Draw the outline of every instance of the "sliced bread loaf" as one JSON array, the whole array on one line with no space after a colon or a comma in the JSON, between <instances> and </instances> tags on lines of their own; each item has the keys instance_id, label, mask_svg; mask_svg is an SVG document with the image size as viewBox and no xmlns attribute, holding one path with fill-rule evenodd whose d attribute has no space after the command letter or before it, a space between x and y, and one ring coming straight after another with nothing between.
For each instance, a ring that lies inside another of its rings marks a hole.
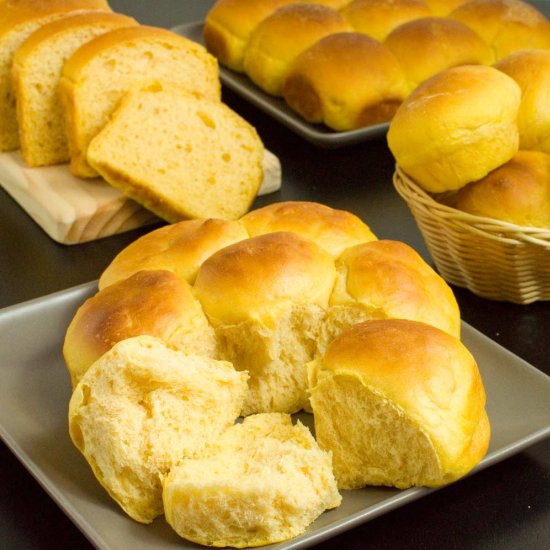
<instances>
[{"instance_id":1,"label":"sliced bread loaf","mask_svg":"<svg viewBox=\"0 0 550 550\"><path fill-rule=\"evenodd\" d=\"M165 220L173 222L189 218L214 218L237 219L247 211L257 194L262 178L263 145L254 128L222 102L195 96L178 87L157 83L135 89L126 96L108 124L92 141L88 150L88 159L92 167L112 185Z\"/></svg>"},{"instance_id":2,"label":"sliced bread loaf","mask_svg":"<svg viewBox=\"0 0 550 550\"><path fill-rule=\"evenodd\" d=\"M98 175L87 162L86 154L90 141L105 125L123 96L132 86L147 80L158 79L178 85L197 95L219 100L221 92L217 61L200 45L165 29L144 26L114 30L97 37L85 44L74 53L64 66L60 83L61 98L67 115L69 144L71 159L71 172L78 177L94 177Z\"/></svg>"},{"instance_id":3,"label":"sliced bread loaf","mask_svg":"<svg viewBox=\"0 0 550 550\"><path fill-rule=\"evenodd\" d=\"M96 10L111 11L105 0L14 0L3 3L0 13L0 151L16 150L19 146L19 139L15 101L15 94L12 83L11 72L14 53L23 42L36 30L44 24L76 11L89 10Z\"/></svg>"},{"instance_id":4,"label":"sliced bread loaf","mask_svg":"<svg viewBox=\"0 0 550 550\"><path fill-rule=\"evenodd\" d=\"M69 161L69 152L64 113L59 100L58 87L62 69L65 62L80 46L99 35L117 28L134 26L138 24L133 18L109 12L86 12L65 17L46 24L33 33L14 54L12 76L16 97L20 144L22 155L28 166L45 166Z\"/></svg>"}]
</instances>

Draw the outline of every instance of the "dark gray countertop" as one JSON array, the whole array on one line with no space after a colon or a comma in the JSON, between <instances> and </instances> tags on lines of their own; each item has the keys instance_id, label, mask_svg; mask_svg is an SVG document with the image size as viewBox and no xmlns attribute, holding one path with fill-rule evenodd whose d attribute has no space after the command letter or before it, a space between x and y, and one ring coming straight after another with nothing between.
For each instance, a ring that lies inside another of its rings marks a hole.
<instances>
[{"instance_id":1,"label":"dark gray countertop","mask_svg":"<svg viewBox=\"0 0 550 550\"><path fill-rule=\"evenodd\" d=\"M319 549L347 548L354 549L490 549L511 550L547 548L550 541L550 444L547 440L477 474L318 545ZM411 214L392 186L393 161L383 138L342 149L328 150L315 148L224 88L224 101L255 125L266 146L282 160L284 185L280 192L258 199L256 206L279 200L313 200L352 211L365 220L379 237L402 240L415 248L429 261L429 255ZM117 252L144 232L140 230L78 246L64 246L51 241L5 192L0 190L0 308L96 279ZM89 543L22 466L4 444L0 444L0 548L15 549L92 548ZM523 306L488 301L477 297L466 290L455 288L464 320L546 373L550 375L550 302ZM213 1L157 0L110 0L113 10L135 16L141 23L167 27L203 19ZM549 15L550 3L532 2Z\"/></svg>"}]
</instances>

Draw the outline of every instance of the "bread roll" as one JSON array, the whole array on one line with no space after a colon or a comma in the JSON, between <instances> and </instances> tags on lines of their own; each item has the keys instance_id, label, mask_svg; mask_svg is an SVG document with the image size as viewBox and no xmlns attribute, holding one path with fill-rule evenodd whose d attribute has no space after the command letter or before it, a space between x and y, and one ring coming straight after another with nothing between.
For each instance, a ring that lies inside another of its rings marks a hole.
<instances>
[{"instance_id":1,"label":"bread roll","mask_svg":"<svg viewBox=\"0 0 550 550\"><path fill-rule=\"evenodd\" d=\"M428 192L440 192L457 189L488 174L492 170L511 159L519 149L519 134L516 122L521 98L521 90L514 80L498 70L488 66L476 66L468 65L445 70L425 81L404 101L391 122L387 137L389 147L400 167Z\"/></svg>"},{"instance_id":2,"label":"bread roll","mask_svg":"<svg viewBox=\"0 0 550 550\"><path fill-rule=\"evenodd\" d=\"M141 271L124 280L105 288L84 302L77 311L67 330L63 348L64 356L74 387L93 363L119 341L139 335L148 335L160 338L169 346L208 357L214 357L216 353L216 343L214 334L198 302L195 298L189 285L170 271Z\"/></svg>"},{"instance_id":3,"label":"bread roll","mask_svg":"<svg viewBox=\"0 0 550 550\"><path fill-rule=\"evenodd\" d=\"M106 181L166 221L173 222L193 218L217 218L236 219L246 213L257 195L263 176L262 164L264 147L254 128L221 101L193 95L186 90L162 83L133 89L125 96L109 122L90 142L87 153L88 162Z\"/></svg>"},{"instance_id":4,"label":"bread roll","mask_svg":"<svg viewBox=\"0 0 550 550\"><path fill-rule=\"evenodd\" d=\"M471 0L454 9L448 16L469 26L490 45L494 52L496 60L502 59L515 51L532 48L550 49L550 23L542 13L529 3L518 0Z\"/></svg>"},{"instance_id":5,"label":"bread roll","mask_svg":"<svg viewBox=\"0 0 550 550\"><path fill-rule=\"evenodd\" d=\"M370 319L390 319L401 318L423 322L436 327L458 338L460 337L460 311L452 290L447 284L411 247L398 241L380 240L357 245L346 250L336 261L337 278L330 298L329 307L318 342L318 348L322 353L335 337L352 325Z\"/></svg>"},{"instance_id":6,"label":"bread roll","mask_svg":"<svg viewBox=\"0 0 550 550\"><path fill-rule=\"evenodd\" d=\"M65 116L59 100L58 85L64 63L80 46L96 36L117 28L134 26L138 24L133 18L114 13L97 11L81 13L67 16L44 25L32 34L15 53L12 74L16 98L20 143L22 156L28 166L46 166L69 161L69 151L65 125Z\"/></svg>"},{"instance_id":7,"label":"bread roll","mask_svg":"<svg viewBox=\"0 0 550 550\"><path fill-rule=\"evenodd\" d=\"M520 142L520 149L531 150L539 150L550 154L550 50L539 50L533 49L513 53L495 64L496 68L514 79L521 89L522 95L517 122L519 128Z\"/></svg>"},{"instance_id":8,"label":"bread roll","mask_svg":"<svg viewBox=\"0 0 550 550\"><path fill-rule=\"evenodd\" d=\"M310 364L311 402L314 413L316 438L321 448L332 451L334 471L340 489L353 489L371 485L393 486L404 489L413 486L439 486L452 482L468 473L483 457L488 447L491 427L485 410L485 392L476 362L460 340L427 324L406 320L374 320L355 325L332 342L323 358Z\"/></svg>"},{"instance_id":9,"label":"bread roll","mask_svg":"<svg viewBox=\"0 0 550 550\"><path fill-rule=\"evenodd\" d=\"M78 10L100 10L111 11L106 0L22 0L22 1L6 3L0 10L0 152L14 150L19 147L19 138L17 120L15 96L11 75L13 56L18 47L36 30L42 25Z\"/></svg>"},{"instance_id":10,"label":"bread roll","mask_svg":"<svg viewBox=\"0 0 550 550\"><path fill-rule=\"evenodd\" d=\"M235 71L240 72L244 71L243 65L244 53L251 34L260 22L280 7L294 2L294 0L218 0L207 14L203 30L203 37L206 48L217 58L220 63Z\"/></svg>"},{"instance_id":11,"label":"bread roll","mask_svg":"<svg viewBox=\"0 0 550 550\"><path fill-rule=\"evenodd\" d=\"M507 163L493 171L483 179L469 184L458 191L452 205L456 208L475 215L498 219L521 226L546 228L550 230L550 155L542 152L534 151L520 151Z\"/></svg>"},{"instance_id":12,"label":"bread roll","mask_svg":"<svg viewBox=\"0 0 550 550\"><path fill-rule=\"evenodd\" d=\"M250 372L249 393L242 411L243 416L259 412L281 412L294 413L308 404L305 363L313 357L316 339L335 279L335 269L332 257L313 242L290 232L279 232L262 235L233 244L215 253L202 264L195 281L194 290L217 334L221 358L232 362L237 369Z\"/></svg>"},{"instance_id":13,"label":"bread roll","mask_svg":"<svg viewBox=\"0 0 550 550\"><path fill-rule=\"evenodd\" d=\"M184 221L162 227L142 236L122 250L113 260L100 276L98 285L100 290L112 284L129 277L140 270L166 270L171 271L189 283L193 284L200 265L213 253L224 247L249 237L248 233L241 224L232 221L216 219L199 219Z\"/></svg>"},{"instance_id":14,"label":"bread roll","mask_svg":"<svg viewBox=\"0 0 550 550\"><path fill-rule=\"evenodd\" d=\"M334 257L339 256L345 248L361 243L376 240L376 237L365 223L355 215L347 211L335 209L319 203L300 201L289 201L272 204L253 210L240 219L240 223L244 226L251 237L279 231L290 231L312 240L319 246Z\"/></svg>"},{"instance_id":15,"label":"bread roll","mask_svg":"<svg viewBox=\"0 0 550 550\"><path fill-rule=\"evenodd\" d=\"M120 342L93 364L76 387L69 404L69 430L72 441L85 457L99 482L128 515L139 522L148 523L163 512L161 477L185 457L194 457L207 452L209 445L216 443L221 433L232 425L238 415L246 387L246 373L237 373L229 363L186 354L170 349L157 339L145 335Z\"/></svg>"},{"instance_id":16,"label":"bread roll","mask_svg":"<svg viewBox=\"0 0 550 550\"><path fill-rule=\"evenodd\" d=\"M490 48L474 31L464 24L450 19L435 17L427 17L405 23L394 29L383 42L395 56L403 68L407 81L407 94L411 92L423 81L441 71L455 66L471 64L491 64L494 60L493 54Z\"/></svg>"},{"instance_id":17,"label":"bread roll","mask_svg":"<svg viewBox=\"0 0 550 550\"><path fill-rule=\"evenodd\" d=\"M341 501L332 472L330 455L320 450L308 429L299 422L293 426L289 415L272 413L256 415L246 418L243 423L230 428L223 434L216 453L206 458L185 460L163 480L163 497L167 520L180 536L197 543L210 546L230 546L240 548L275 543L300 535L325 509L337 507Z\"/></svg>"},{"instance_id":18,"label":"bread roll","mask_svg":"<svg viewBox=\"0 0 550 550\"><path fill-rule=\"evenodd\" d=\"M123 96L131 87L144 81L157 79L180 86L194 93L216 100L220 100L220 87L217 62L202 46L168 30L145 26L138 26L132 28L118 29L97 37L79 48L65 64L60 82L60 91L67 117L72 173L79 177L95 177L98 173L87 163L87 151L90 141L104 127Z\"/></svg>"},{"instance_id":19,"label":"bread roll","mask_svg":"<svg viewBox=\"0 0 550 550\"><path fill-rule=\"evenodd\" d=\"M397 60L386 47L367 35L357 33L347 32L330 34L317 42L298 56L289 67L283 86L283 96L289 106L309 122L322 123L337 131L345 131L389 121L406 95L406 89L403 71Z\"/></svg>"},{"instance_id":20,"label":"bread roll","mask_svg":"<svg viewBox=\"0 0 550 550\"><path fill-rule=\"evenodd\" d=\"M423 0L353 0L340 10L343 16L348 20L355 31L366 34L379 41L383 41L393 29L408 21L433 15L431 11Z\"/></svg>"},{"instance_id":21,"label":"bread roll","mask_svg":"<svg viewBox=\"0 0 550 550\"><path fill-rule=\"evenodd\" d=\"M351 30L350 26L337 10L323 5L312 3L300 3L281 7L261 22L253 32L245 51L243 66L246 73L256 85L269 94L281 97L283 83L290 64L298 55L323 37L333 33Z\"/></svg>"}]
</instances>

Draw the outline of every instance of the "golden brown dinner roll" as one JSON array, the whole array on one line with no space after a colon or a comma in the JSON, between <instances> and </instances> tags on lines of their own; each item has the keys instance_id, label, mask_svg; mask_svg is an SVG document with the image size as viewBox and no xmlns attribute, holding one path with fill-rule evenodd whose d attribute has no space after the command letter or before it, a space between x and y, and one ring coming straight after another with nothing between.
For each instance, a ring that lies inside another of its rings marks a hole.
<instances>
[{"instance_id":1,"label":"golden brown dinner roll","mask_svg":"<svg viewBox=\"0 0 550 550\"><path fill-rule=\"evenodd\" d=\"M519 151L512 160L493 171L483 179L469 184L458 191L452 204L456 208L475 215L494 218L521 226L538 227L550 229L550 155L539 151Z\"/></svg>"},{"instance_id":2,"label":"golden brown dinner roll","mask_svg":"<svg viewBox=\"0 0 550 550\"><path fill-rule=\"evenodd\" d=\"M215 337L199 304L193 295L190 285L170 271L139 271L132 276L102 290L82 304L71 321L66 333L63 350L64 357L74 386L93 363L116 343L124 339L140 335L156 336L166 342L169 346L212 358L216 352Z\"/></svg>"},{"instance_id":3,"label":"golden brown dinner roll","mask_svg":"<svg viewBox=\"0 0 550 550\"><path fill-rule=\"evenodd\" d=\"M339 256L344 249L360 243L376 240L376 237L362 220L350 212L333 208L319 203L302 201L285 201L287 202L274 203L264 207L253 210L239 220L251 237L268 233L284 231L290 231L312 240L318 245L334 257Z\"/></svg>"},{"instance_id":4,"label":"golden brown dinner roll","mask_svg":"<svg viewBox=\"0 0 550 550\"><path fill-rule=\"evenodd\" d=\"M200 267L194 286L194 291L217 335L220 357L232 362L237 370L247 370L250 375L248 396L243 409L243 415L259 412L295 412L307 405L305 363L313 357L317 335L335 279L335 270L333 258L312 241L290 232L277 232L251 238L226 247L210 256Z\"/></svg>"},{"instance_id":5,"label":"golden brown dinner roll","mask_svg":"<svg viewBox=\"0 0 550 550\"><path fill-rule=\"evenodd\" d=\"M95 362L76 387L69 404L69 430L72 441L85 457L99 482L128 515L139 522L148 523L163 512L161 477L185 457L194 457L208 452L208 447L216 443L221 433L232 425L237 417L246 391L246 374L237 372L229 363L172 350L155 338L140 336L121 341Z\"/></svg>"},{"instance_id":6,"label":"golden brown dinner roll","mask_svg":"<svg viewBox=\"0 0 550 550\"><path fill-rule=\"evenodd\" d=\"M343 16L348 20L355 31L366 34L379 41L383 41L393 29L408 21L433 15L424 0L353 0L340 10Z\"/></svg>"},{"instance_id":7,"label":"golden brown dinner roll","mask_svg":"<svg viewBox=\"0 0 550 550\"><path fill-rule=\"evenodd\" d=\"M294 0L218 0L207 14L203 30L203 37L206 48L218 59L220 63L235 71L243 72L243 66L244 52L251 34L259 23L278 8L294 2Z\"/></svg>"},{"instance_id":8,"label":"golden brown dinner roll","mask_svg":"<svg viewBox=\"0 0 550 550\"><path fill-rule=\"evenodd\" d=\"M0 7L0 151L16 150L19 146L19 140L16 107L15 92L12 84L11 71L14 53L21 44L36 30L42 25L76 11L92 10L110 11L108 3L104 0L13 0Z\"/></svg>"},{"instance_id":9,"label":"golden brown dinner roll","mask_svg":"<svg viewBox=\"0 0 550 550\"><path fill-rule=\"evenodd\" d=\"M490 425L485 409L485 390L474 358L459 339L427 324L402 319L368 321L353 326L333 341L322 358L311 363L309 367L311 402L314 413L316 438L321 448L332 451L334 471L340 489L352 489L372 485L383 485L404 488L415 486L441 486L466 475L486 453L490 436Z\"/></svg>"},{"instance_id":10,"label":"golden brown dinner roll","mask_svg":"<svg viewBox=\"0 0 550 550\"><path fill-rule=\"evenodd\" d=\"M244 70L254 83L267 93L277 96L282 95L283 82L291 62L303 51L325 36L333 33L351 30L350 26L337 10L323 5L312 3L299 3L281 7L261 22L253 32L245 51L243 64Z\"/></svg>"},{"instance_id":11,"label":"golden brown dinner roll","mask_svg":"<svg viewBox=\"0 0 550 550\"><path fill-rule=\"evenodd\" d=\"M454 9L448 16L469 26L493 48L496 61L515 51L531 48L539 48L546 49L550 48L550 22L536 7L520 0L471 0Z\"/></svg>"},{"instance_id":12,"label":"golden brown dinner roll","mask_svg":"<svg viewBox=\"0 0 550 550\"><path fill-rule=\"evenodd\" d=\"M389 147L400 167L428 192L439 192L458 189L468 183L482 178L492 170L508 161L518 152L519 134L516 122L521 98L521 90L514 80L495 68L481 65L468 65L445 70L432 77L419 86L401 105L391 123L387 137Z\"/></svg>"},{"instance_id":13,"label":"golden brown dinner roll","mask_svg":"<svg viewBox=\"0 0 550 550\"><path fill-rule=\"evenodd\" d=\"M330 454L320 449L308 429L299 422L294 426L289 415L273 413L252 415L224 432L215 452L209 457L183 460L163 481L163 496L166 519L180 536L200 544L220 547L230 546L239 548L264 545L286 540L301 534L324 510L338 506L341 500L332 471Z\"/></svg>"},{"instance_id":14,"label":"golden brown dinner roll","mask_svg":"<svg viewBox=\"0 0 550 550\"><path fill-rule=\"evenodd\" d=\"M350 130L389 121L407 94L403 69L395 57L383 44L364 34L352 32L333 33L323 38L299 55L290 65L283 86L283 96L289 106L309 122L324 123L331 128L338 131Z\"/></svg>"},{"instance_id":15,"label":"golden brown dinner roll","mask_svg":"<svg viewBox=\"0 0 550 550\"><path fill-rule=\"evenodd\" d=\"M235 242L248 238L248 233L242 225L234 221L215 219L198 219L185 221L164 226L138 238L119 253L100 276L98 285L100 290L141 270L168 270L173 272L181 278L192 284L200 266L208 257L218 250Z\"/></svg>"},{"instance_id":16,"label":"golden brown dinner roll","mask_svg":"<svg viewBox=\"0 0 550 550\"><path fill-rule=\"evenodd\" d=\"M495 64L495 68L505 73L516 81L522 90L522 94L517 123L519 128L520 142L520 149L531 150L539 150L550 154L550 50L532 49L513 53Z\"/></svg>"},{"instance_id":17,"label":"golden brown dinner roll","mask_svg":"<svg viewBox=\"0 0 550 550\"><path fill-rule=\"evenodd\" d=\"M389 34L384 43L395 56L403 68L407 81L407 93L411 92L422 82L431 76L445 69L461 65L472 64L491 64L494 60L493 53L489 47L474 31L464 24L453 20L440 17L427 17L405 23L396 28Z\"/></svg>"},{"instance_id":18,"label":"golden brown dinner roll","mask_svg":"<svg viewBox=\"0 0 550 550\"><path fill-rule=\"evenodd\" d=\"M336 261L337 278L330 299L330 306L323 324L321 334L318 340L318 347L322 353L332 340L351 325L370 319L385 319L400 318L419 321L432 325L458 338L460 337L460 311L452 290L447 284L422 258L419 254L406 244L398 241L380 240L357 245L346 250Z\"/></svg>"}]
</instances>

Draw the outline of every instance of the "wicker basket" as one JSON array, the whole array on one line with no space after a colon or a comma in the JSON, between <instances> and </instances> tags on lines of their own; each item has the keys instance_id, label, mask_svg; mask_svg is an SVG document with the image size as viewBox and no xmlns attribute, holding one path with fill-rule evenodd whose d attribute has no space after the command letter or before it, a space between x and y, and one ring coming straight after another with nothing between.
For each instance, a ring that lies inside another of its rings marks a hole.
<instances>
[{"instance_id":1,"label":"wicker basket","mask_svg":"<svg viewBox=\"0 0 550 550\"><path fill-rule=\"evenodd\" d=\"M438 202L421 188L397 167L393 179L396 190L408 204L426 242L427 247L439 272L447 282L468 289L477 295L486 298L526 304L539 300L550 300L550 229L524 227L489 218L467 214Z\"/></svg>"}]
</instances>

